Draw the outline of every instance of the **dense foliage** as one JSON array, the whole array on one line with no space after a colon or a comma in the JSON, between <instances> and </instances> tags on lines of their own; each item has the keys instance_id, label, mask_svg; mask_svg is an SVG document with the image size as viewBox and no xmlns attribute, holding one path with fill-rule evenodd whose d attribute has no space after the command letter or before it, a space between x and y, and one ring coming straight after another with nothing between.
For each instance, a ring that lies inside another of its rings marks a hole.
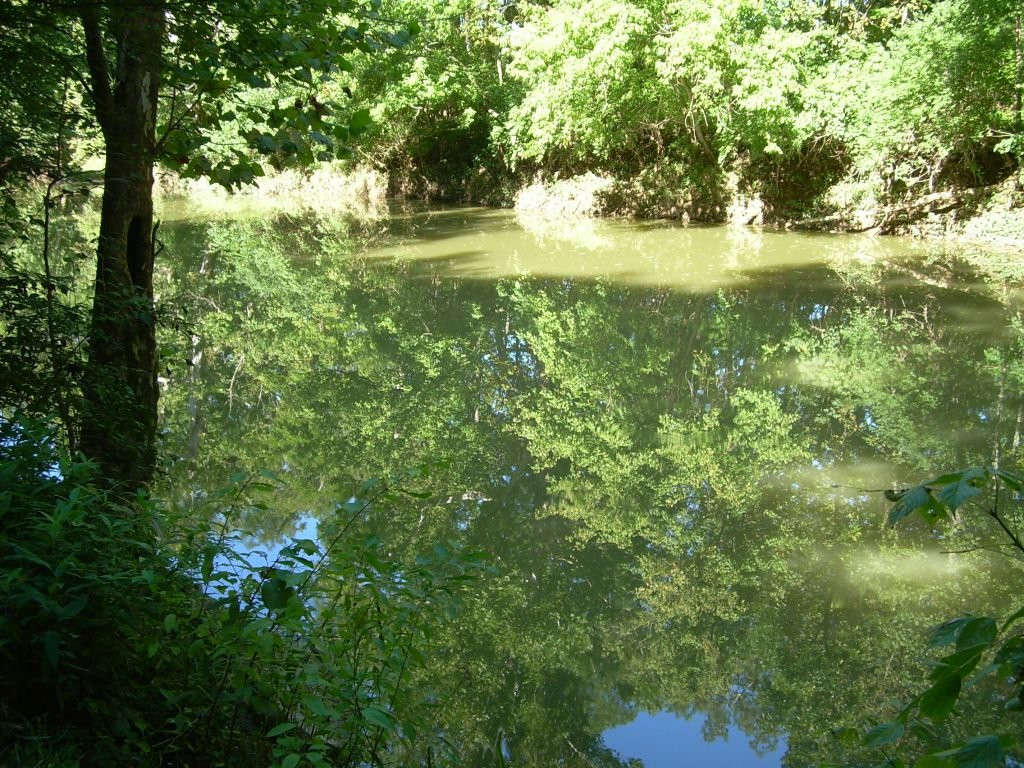
<instances>
[{"instance_id":1,"label":"dense foliage","mask_svg":"<svg viewBox=\"0 0 1024 768\"><path fill-rule=\"evenodd\" d=\"M938 191L993 183L1018 168L1022 144L1021 94L1024 78L1020 7L1010 0L963 0L831 3L763 2L756 0L624 0L440 4L406 0L385 5L386 13L423 21L422 32L409 48L357 64L345 87L372 110L379 123L363 146L370 160L396 173L396 187L453 198L504 199L521 184L597 171L619 181L605 208L638 213L723 218L723 199L738 192L760 197L775 218L832 212L874 202L892 203Z\"/></svg>"},{"instance_id":2,"label":"dense foliage","mask_svg":"<svg viewBox=\"0 0 1024 768\"><path fill-rule=\"evenodd\" d=\"M642 708L705 715L712 736L738 722L761 749L786 738L790 762L812 764L894 745L929 764L990 765L1020 751L1011 726L986 704L1021 666L1019 621L970 616L942 626L935 640L956 650L939 661L930 687L857 744L843 740L877 712L880 695L902 696L917 674L906 661L947 585L894 578L881 593L857 578L851 541L894 553L893 538L868 524L865 493L843 496L814 478L786 486L780 479L810 462L864 479L856 463L879 456L913 470L1018 459L1024 419L1021 316L1012 313L989 340L947 338L934 313L973 308L945 282L940 296L890 296L870 269L853 275L865 291L807 298L763 273L747 287L628 288L598 279L449 281L428 269L340 265L351 236L344 221L277 219L181 224L159 231L151 199L154 165L234 189L279 169L353 157L389 173L397 193L506 203L526 183L599 174L604 211L719 219L737 198L759 202L739 218L825 216L851 208L900 204L1010 179L1022 159L1022 8L1009 0L908 0L830 3L741 0L368 1L168 0L135 3L8 0L0 5L0 53L12 71L0 83L0 758L11 765L548 765L621 765L600 734ZM944 477L902 495L897 510L958 508L985 478L1022 490L1018 476L997 468ZM1010 580L953 589L993 613L1013 592ZM968 374L925 386L923 365L940 365L953 348ZM94 152L105 154L102 210L77 205L101 180L81 167ZM986 541L975 521L958 519L952 539L967 548ZM418 470L380 484L398 468L426 465L435 473L428 484ZM488 580L477 547L492 552L501 569ZM164 502L145 492L159 465ZM975 668L993 672L966 696ZM752 320L781 305L772 327Z\"/></svg>"},{"instance_id":3,"label":"dense foliage","mask_svg":"<svg viewBox=\"0 0 1024 768\"><path fill-rule=\"evenodd\" d=\"M449 749L434 725L434 701L446 691L415 696L407 682L427 660L434 635L457 605L465 583L481 570L480 558L451 546L438 546L405 563L386 557L380 539L350 532L356 519L402 492L402 480L372 485L322 518L315 538L295 538L268 553L255 550L240 528L243 512L287 496L273 474L235 475L227 486L179 508L158 508L140 496L129 505L95 482L95 466L60 459L54 436L27 422L4 422L0 434L0 607L0 669L0 759L7 765L304 765L324 766L409 764L443 758Z\"/></svg>"}]
</instances>

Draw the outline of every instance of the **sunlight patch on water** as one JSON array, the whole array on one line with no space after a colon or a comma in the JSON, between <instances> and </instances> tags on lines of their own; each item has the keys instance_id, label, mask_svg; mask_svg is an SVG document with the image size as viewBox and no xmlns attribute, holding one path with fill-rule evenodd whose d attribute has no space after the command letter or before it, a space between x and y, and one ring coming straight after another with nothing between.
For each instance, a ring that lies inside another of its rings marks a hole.
<instances>
[{"instance_id":1,"label":"sunlight patch on water","mask_svg":"<svg viewBox=\"0 0 1024 768\"><path fill-rule=\"evenodd\" d=\"M559 220L557 226L546 220L517 219L513 212L464 206L392 217L390 237L364 253L367 258L404 259L434 276L490 279L522 275L608 280L623 284L643 286L669 286L695 294L751 284L773 271L827 265L837 258L844 262L852 251L862 258L899 255L910 248L905 241L851 236L841 238L820 234L749 230L717 226L682 226L678 223L588 219Z\"/></svg>"},{"instance_id":2,"label":"sunlight patch on water","mask_svg":"<svg viewBox=\"0 0 1024 768\"><path fill-rule=\"evenodd\" d=\"M877 551L861 549L847 556L848 577L854 582L861 580L871 583L880 582L910 584L916 583L928 584L957 577L965 568L971 571L976 571L978 563L970 559L938 552L911 551L907 552Z\"/></svg>"}]
</instances>

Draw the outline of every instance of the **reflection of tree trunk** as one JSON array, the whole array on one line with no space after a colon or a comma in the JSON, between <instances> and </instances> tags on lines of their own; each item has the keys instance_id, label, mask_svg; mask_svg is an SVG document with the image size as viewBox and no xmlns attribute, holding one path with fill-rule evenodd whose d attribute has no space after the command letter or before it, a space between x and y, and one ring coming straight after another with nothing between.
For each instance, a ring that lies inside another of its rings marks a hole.
<instances>
[{"instance_id":1,"label":"reflection of tree trunk","mask_svg":"<svg viewBox=\"0 0 1024 768\"><path fill-rule=\"evenodd\" d=\"M155 321L153 301L154 227L152 193L156 111L164 29L164 11L161 0L108 8L106 29L101 22L99 6L90 6L81 12L94 106L106 148L103 203L97 249L97 270L88 363L84 385L86 401L82 432L82 449L98 463L107 479L132 487L148 484L154 470L157 399ZM107 62L107 36L118 41L113 71Z\"/></svg>"},{"instance_id":2,"label":"reflection of tree trunk","mask_svg":"<svg viewBox=\"0 0 1024 768\"><path fill-rule=\"evenodd\" d=\"M187 411L189 416L189 425L188 458L195 459L198 455L202 430L202 419L203 415L200 410L201 394L201 382L200 369L204 354L200 344L201 340L199 334L193 333L190 336L190 344ZM210 268L209 254L204 252L198 272L200 276L206 276Z\"/></svg>"},{"instance_id":3,"label":"reflection of tree trunk","mask_svg":"<svg viewBox=\"0 0 1024 768\"><path fill-rule=\"evenodd\" d=\"M685 384L689 400L687 407L692 408L696 399L695 387L689 377L694 367L694 350L697 339L703 327L704 314L702 306L692 309L686 323L687 334L679 342L667 366L667 386L665 392L665 413L674 414L682 391Z\"/></svg>"},{"instance_id":4,"label":"reflection of tree trunk","mask_svg":"<svg viewBox=\"0 0 1024 768\"><path fill-rule=\"evenodd\" d=\"M198 455L202 430L202 415L200 411L200 380L199 371L203 356L203 352L199 346L199 337L192 333L189 363L188 392L189 390L187 408L189 420L188 458L195 459Z\"/></svg>"},{"instance_id":5,"label":"reflection of tree trunk","mask_svg":"<svg viewBox=\"0 0 1024 768\"><path fill-rule=\"evenodd\" d=\"M56 284L52 272L49 254L50 250L51 211L58 201L52 195L54 187L63 176L58 164L58 178L49 183L43 201L44 214L42 255L46 282L46 309L47 345L50 359L53 391L58 413L63 425L69 452L73 454L78 452L78 430L67 395L71 387L68 378L69 362L63 342L58 339L54 317ZM60 146L61 138L59 133L57 156L60 163Z\"/></svg>"},{"instance_id":6,"label":"reflection of tree trunk","mask_svg":"<svg viewBox=\"0 0 1024 768\"><path fill-rule=\"evenodd\" d=\"M1011 447L1011 455L1014 460L1017 460L1021 439L1022 424L1024 426L1024 398L1018 404L1017 413Z\"/></svg>"},{"instance_id":7,"label":"reflection of tree trunk","mask_svg":"<svg viewBox=\"0 0 1024 768\"><path fill-rule=\"evenodd\" d=\"M1005 397L1008 369L1008 364L1004 355L997 398L997 403L995 419L995 430L993 450L993 467L999 470L1001 459L1001 444L1002 428L1004 417L1004 411Z\"/></svg>"}]
</instances>

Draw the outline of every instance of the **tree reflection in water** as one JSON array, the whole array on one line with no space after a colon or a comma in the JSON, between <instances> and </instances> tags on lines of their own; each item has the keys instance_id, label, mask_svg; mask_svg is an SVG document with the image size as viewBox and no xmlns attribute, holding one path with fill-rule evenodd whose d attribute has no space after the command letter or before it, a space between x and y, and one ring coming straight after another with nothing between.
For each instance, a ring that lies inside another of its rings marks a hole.
<instances>
[{"instance_id":1,"label":"tree reflection in water","mask_svg":"<svg viewBox=\"0 0 1024 768\"><path fill-rule=\"evenodd\" d=\"M394 555L408 557L452 537L491 552L498 574L483 582L456 621L435 633L430 673L414 683L444 696L442 731L472 765L494 765L498 748L509 765L625 765L602 735L643 713L670 712L703 724L704 737L748 740L752 750L793 767L868 758L832 733L891 716L891 706L919 682L926 629L956 611L1001 612L1019 592L1020 569L982 552L950 559L937 551L951 547L921 526L895 534L885 527L885 501L874 490L957 466L1017 460L1024 374L1016 290L957 260L896 242L769 233L741 238L725 230L600 222L583 247L520 229L506 212L456 209L398 217L381 246L355 255L347 223L322 219L183 221L167 226L167 299L191 307L182 333L167 332L166 347L193 364L173 366L163 401L166 448L181 458L168 468L168 491L181 499L243 468L269 467L289 479L287 505L298 512L325 515L368 477L424 466L415 488L431 492L368 511L360 530L381 535ZM1009 730L979 692L948 727L950 735ZM295 523L252 509L244 525L271 540L287 536ZM966 543L975 535L968 524L953 535Z\"/></svg>"}]
</instances>

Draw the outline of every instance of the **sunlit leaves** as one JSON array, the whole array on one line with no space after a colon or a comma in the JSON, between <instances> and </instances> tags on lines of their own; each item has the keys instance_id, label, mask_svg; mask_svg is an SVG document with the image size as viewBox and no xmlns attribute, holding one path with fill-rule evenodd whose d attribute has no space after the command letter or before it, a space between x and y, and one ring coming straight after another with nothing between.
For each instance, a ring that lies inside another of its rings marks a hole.
<instances>
[{"instance_id":1,"label":"sunlit leaves","mask_svg":"<svg viewBox=\"0 0 1024 768\"><path fill-rule=\"evenodd\" d=\"M253 156L276 169L349 156L349 141L369 126L366 110L353 111L330 87L336 78L352 69L351 58L391 46L403 46L410 40L409 30L383 20L379 13L347 0L324 0L298 5L282 0L263 0L256 9L230 0L198 5L182 0L169 15L171 53L168 57L160 148L167 163L185 177L206 176L231 189L253 181L258 175Z\"/></svg>"},{"instance_id":2,"label":"sunlit leaves","mask_svg":"<svg viewBox=\"0 0 1024 768\"><path fill-rule=\"evenodd\" d=\"M547 166L576 165L591 158L601 162L634 143L641 122L657 120L658 98L663 89L651 67L650 44L658 20L641 4L624 0L601 0L597 2L561 2L548 9L531 8L525 24L510 33L511 55L508 73L523 85L523 98L511 109L504 129L509 152L514 159L546 160Z\"/></svg>"},{"instance_id":3,"label":"sunlit leaves","mask_svg":"<svg viewBox=\"0 0 1024 768\"><path fill-rule=\"evenodd\" d=\"M415 187L426 182L452 194L489 162L487 145L494 117L503 110L508 96L504 74L503 36L508 25L504 14L515 12L515 5L469 0L449 0L443 4L424 0L394 0L388 3L386 18L400 20L404 26L384 40L402 47L381 47L354 57L351 74L336 79L327 89L337 101L370 111L375 123L356 144L377 166L390 168L403 181Z\"/></svg>"},{"instance_id":4,"label":"sunlit leaves","mask_svg":"<svg viewBox=\"0 0 1024 768\"><path fill-rule=\"evenodd\" d=\"M973 468L960 472L944 475L900 493L889 514L889 523L895 524L911 513L918 512L927 520L933 521L949 512L955 512L962 506L980 494L992 480L1006 475L1011 481L1007 484L1019 485L1019 479L1013 474L986 468Z\"/></svg>"},{"instance_id":5,"label":"sunlit leaves","mask_svg":"<svg viewBox=\"0 0 1024 768\"><path fill-rule=\"evenodd\" d=\"M894 524L911 513L921 510L928 514L938 514L943 511L941 506L926 487L918 486L905 492L896 502L890 512L889 517L890 524Z\"/></svg>"},{"instance_id":6,"label":"sunlit leaves","mask_svg":"<svg viewBox=\"0 0 1024 768\"><path fill-rule=\"evenodd\" d=\"M957 158L957 153L973 154L982 150L984 135L1015 135L1009 108L1014 88L1008 65L1013 56L1012 13L1005 6L981 22L974 2L959 0L932 4L930 10L915 17L912 22L901 27L885 45L875 45L857 76L872 87L852 90L846 106L856 115L842 129L856 150L855 162L863 171L875 164L881 152L889 156L891 175L887 182L890 194L934 191L937 173L949 165L959 165L964 172L983 179L984 171L966 158Z\"/></svg>"}]
</instances>

